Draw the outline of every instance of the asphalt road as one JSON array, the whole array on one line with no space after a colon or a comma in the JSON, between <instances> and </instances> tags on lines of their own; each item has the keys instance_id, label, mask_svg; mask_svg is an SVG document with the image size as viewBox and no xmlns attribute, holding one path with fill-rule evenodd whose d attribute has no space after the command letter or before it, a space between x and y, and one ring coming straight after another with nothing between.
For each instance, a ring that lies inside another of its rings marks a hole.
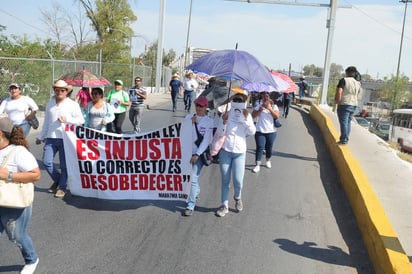
<instances>
[{"instance_id":1,"label":"asphalt road","mask_svg":"<svg viewBox=\"0 0 412 274\"><path fill-rule=\"evenodd\" d=\"M249 136L243 194L244 212L234 213L234 202L230 201L230 213L223 218L216 217L214 213L220 202L220 177L218 165L203 168L200 180L201 189L200 198L193 216L183 217L185 203L172 201L112 201L78 197L67 194L63 201L46 192L52 182L42 166L42 178L36 185L35 201L29 230L40 258L36 273L374 273L354 217L340 185L337 173L319 130L305 110L294 106L280 129L275 144L271 170L263 167L258 175L251 172L254 165L254 138ZM183 105L179 99L179 112L170 112L170 103L153 106L143 114L143 131L156 129L183 119L186 113L182 111ZM3 235L0 241L0 273L17 273L24 263L17 247ZM41 163L42 145L34 145L35 132L29 136L32 152ZM125 120L124 130L131 130L130 122Z\"/></svg>"}]
</instances>

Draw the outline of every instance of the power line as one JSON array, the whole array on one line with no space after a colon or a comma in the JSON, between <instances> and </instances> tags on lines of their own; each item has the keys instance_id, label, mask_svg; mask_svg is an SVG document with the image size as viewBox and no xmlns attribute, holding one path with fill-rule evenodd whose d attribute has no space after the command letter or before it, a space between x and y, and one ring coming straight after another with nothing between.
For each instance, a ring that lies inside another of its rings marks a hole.
<instances>
[{"instance_id":1,"label":"power line","mask_svg":"<svg viewBox=\"0 0 412 274\"><path fill-rule=\"evenodd\" d=\"M18 21L24 24L41 32L45 31L35 26L30 24L31 23L26 22L20 17L18 17ZM14 19L16 19L16 15L11 14L1 9L0 8L0 12L1 12L13 18Z\"/></svg>"},{"instance_id":2,"label":"power line","mask_svg":"<svg viewBox=\"0 0 412 274\"><path fill-rule=\"evenodd\" d=\"M400 35L402 33L398 30L397 30L390 26L380 21L367 13L357 6L350 3L349 1L345 0L343 0L347 3L353 6L351 7L357 10L365 16L373 21L378 24ZM412 40L412 37L405 36L405 38Z\"/></svg>"}]
</instances>

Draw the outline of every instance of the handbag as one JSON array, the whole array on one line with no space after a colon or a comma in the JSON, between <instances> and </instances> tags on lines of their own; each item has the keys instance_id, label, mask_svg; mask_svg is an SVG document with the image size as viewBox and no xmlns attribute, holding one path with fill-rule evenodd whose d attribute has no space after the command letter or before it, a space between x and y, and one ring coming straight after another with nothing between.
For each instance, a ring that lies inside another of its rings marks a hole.
<instances>
[{"instance_id":1,"label":"handbag","mask_svg":"<svg viewBox=\"0 0 412 274\"><path fill-rule=\"evenodd\" d=\"M10 208L25 208L29 206L33 203L34 197L34 185L32 182L28 183L13 182L4 180L0 180L0 206ZM10 157L16 150L20 146L15 146L8 154L4 159L0 167L4 167Z\"/></svg>"},{"instance_id":2,"label":"handbag","mask_svg":"<svg viewBox=\"0 0 412 274\"><path fill-rule=\"evenodd\" d=\"M30 124L33 129L37 129L39 126L39 122L35 114L32 119L28 120L29 125Z\"/></svg>"},{"instance_id":3,"label":"handbag","mask_svg":"<svg viewBox=\"0 0 412 274\"><path fill-rule=\"evenodd\" d=\"M203 165L207 166L211 165L212 161L212 157L210 152L210 148L209 145L206 149L199 157L203 164ZM203 140L203 136L201 136L198 130L197 123L195 123L194 122L197 135L198 138L197 139L195 142L196 145L199 146Z\"/></svg>"},{"instance_id":4,"label":"handbag","mask_svg":"<svg viewBox=\"0 0 412 274\"><path fill-rule=\"evenodd\" d=\"M281 127L282 125L279 119L274 119L274 126L277 128Z\"/></svg>"},{"instance_id":5,"label":"handbag","mask_svg":"<svg viewBox=\"0 0 412 274\"><path fill-rule=\"evenodd\" d=\"M222 147L225 141L226 137L226 135L218 136L218 135L216 132L215 134L212 141L211 150L211 155L214 156L218 154Z\"/></svg>"}]
</instances>

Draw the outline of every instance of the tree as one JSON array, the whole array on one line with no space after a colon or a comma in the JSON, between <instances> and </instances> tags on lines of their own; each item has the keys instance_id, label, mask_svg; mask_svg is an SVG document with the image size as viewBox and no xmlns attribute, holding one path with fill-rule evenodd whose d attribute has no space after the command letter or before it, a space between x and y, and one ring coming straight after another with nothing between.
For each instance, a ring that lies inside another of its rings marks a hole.
<instances>
[{"instance_id":1,"label":"tree","mask_svg":"<svg viewBox=\"0 0 412 274\"><path fill-rule=\"evenodd\" d=\"M124 0L96 0L94 4L91 0L78 0L83 6L86 11L86 15L90 19L92 27L96 32L98 39L102 45L104 53L103 60L105 61L118 60L128 61L130 64L130 39L132 39L133 31L130 27L131 24L137 20L137 18L134 14L128 2Z\"/></svg>"},{"instance_id":2,"label":"tree","mask_svg":"<svg viewBox=\"0 0 412 274\"><path fill-rule=\"evenodd\" d=\"M330 79L337 79L341 78L345 76L344 74L344 70L342 65L337 65L339 64L332 63L330 66Z\"/></svg>"},{"instance_id":3,"label":"tree","mask_svg":"<svg viewBox=\"0 0 412 274\"><path fill-rule=\"evenodd\" d=\"M406 102L410 99L411 93L408 89L409 87L409 78L403 74L399 78L398 82L396 76L392 75L390 79L385 78L386 82L384 86L378 90L379 97L381 101L387 102L391 103L393 109L399 108L402 103Z\"/></svg>"}]
</instances>

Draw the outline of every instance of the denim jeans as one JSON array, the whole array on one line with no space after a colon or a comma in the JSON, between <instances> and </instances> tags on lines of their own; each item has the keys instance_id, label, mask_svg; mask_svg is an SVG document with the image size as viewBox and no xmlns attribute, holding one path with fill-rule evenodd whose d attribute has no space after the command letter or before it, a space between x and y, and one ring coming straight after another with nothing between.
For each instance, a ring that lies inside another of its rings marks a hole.
<instances>
[{"instance_id":1,"label":"denim jeans","mask_svg":"<svg viewBox=\"0 0 412 274\"><path fill-rule=\"evenodd\" d=\"M31 127L32 126L28 123L23 124L19 125L22 129L25 137L27 137L30 131Z\"/></svg>"},{"instance_id":2,"label":"denim jeans","mask_svg":"<svg viewBox=\"0 0 412 274\"><path fill-rule=\"evenodd\" d=\"M178 109L177 108L177 104L178 94L180 93L176 92L173 92L172 90L171 94L173 109L174 110Z\"/></svg>"},{"instance_id":3,"label":"denim jeans","mask_svg":"<svg viewBox=\"0 0 412 274\"><path fill-rule=\"evenodd\" d=\"M234 153L221 149L219 156L219 160L221 176L221 200L222 204L228 205L229 186L231 180L231 176L233 176L232 180L234 185L234 198L239 199L241 198L241 191L242 191L245 166L246 153Z\"/></svg>"},{"instance_id":4,"label":"denim jeans","mask_svg":"<svg viewBox=\"0 0 412 274\"><path fill-rule=\"evenodd\" d=\"M340 125L340 131L341 133L340 138L340 142L345 143L345 144L348 142L351 129L351 121L353 116L356 109L356 106L348 105L339 105L337 111L337 113Z\"/></svg>"},{"instance_id":5,"label":"denim jeans","mask_svg":"<svg viewBox=\"0 0 412 274\"><path fill-rule=\"evenodd\" d=\"M63 141L63 139L57 138L47 138L43 150L43 163L49 175L53 181L58 183L60 189L66 190L67 186L67 171L65 155ZM54 158L57 152L59 153L59 161L61 172L59 173L54 164Z\"/></svg>"},{"instance_id":6,"label":"denim jeans","mask_svg":"<svg viewBox=\"0 0 412 274\"><path fill-rule=\"evenodd\" d=\"M196 197L198 196L200 192L200 188L198 180L201 170L203 166L203 163L200 158L199 158L197 162L194 164L192 164L191 184L191 188L186 208L193 210L194 210L196 201Z\"/></svg>"},{"instance_id":7,"label":"denim jeans","mask_svg":"<svg viewBox=\"0 0 412 274\"><path fill-rule=\"evenodd\" d=\"M184 98L185 110L188 110L190 112L191 107L194 97L194 91L189 91L185 90L184 93Z\"/></svg>"},{"instance_id":8,"label":"denim jeans","mask_svg":"<svg viewBox=\"0 0 412 274\"><path fill-rule=\"evenodd\" d=\"M266 154L266 159L267 161L271 159L273 146L277 135L277 132L267 133L263 133L256 131L255 136L256 148L256 152L255 159L257 164L260 164L262 159L263 151L264 149Z\"/></svg>"},{"instance_id":9,"label":"denim jeans","mask_svg":"<svg viewBox=\"0 0 412 274\"><path fill-rule=\"evenodd\" d=\"M4 230L5 230L10 240L18 246L21 252L26 264L31 264L35 263L38 257L34 248L33 242L27 232L27 228L32 214L32 206L21 209L0 207L0 237Z\"/></svg>"}]
</instances>

